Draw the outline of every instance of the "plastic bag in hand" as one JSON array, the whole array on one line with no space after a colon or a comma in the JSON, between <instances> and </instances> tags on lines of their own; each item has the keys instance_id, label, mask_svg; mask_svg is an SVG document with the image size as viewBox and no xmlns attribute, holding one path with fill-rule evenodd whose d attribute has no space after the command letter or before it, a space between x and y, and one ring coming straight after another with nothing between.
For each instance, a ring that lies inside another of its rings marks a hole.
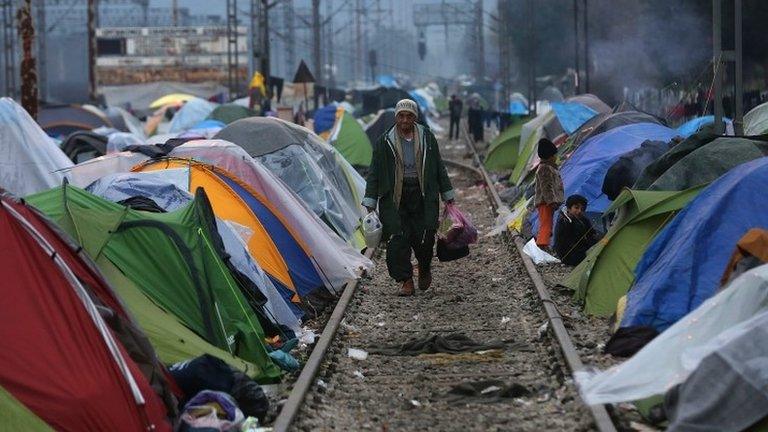
<instances>
[{"instance_id":1,"label":"plastic bag in hand","mask_svg":"<svg viewBox=\"0 0 768 432\"><path fill-rule=\"evenodd\" d=\"M478 236L477 230L472 224L470 219L466 216L453 204L446 204L438 231L438 236L445 244L449 248L454 249L458 249L477 242Z\"/></svg>"},{"instance_id":2,"label":"plastic bag in hand","mask_svg":"<svg viewBox=\"0 0 768 432\"><path fill-rule=\"evenodd\" d=\"M378 217L375 211L372 211L363 218L362 229L366 246L370 248L375 248L379 243L382 236L383 226Z\"/></svg>"}]
</instances>

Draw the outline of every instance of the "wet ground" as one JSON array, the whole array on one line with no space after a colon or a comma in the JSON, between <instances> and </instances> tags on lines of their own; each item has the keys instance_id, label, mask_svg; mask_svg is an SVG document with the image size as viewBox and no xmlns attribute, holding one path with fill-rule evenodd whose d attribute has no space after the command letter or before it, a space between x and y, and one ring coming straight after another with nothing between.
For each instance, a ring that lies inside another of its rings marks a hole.
<instances>
[{"instance_id":1,"label":"wet ground","mask_svg":"<svg viewBox=\"0 0 768 432\"><path fill-rule=\"evenodd\" d=\"M322 368L293 428L304 431L411 430L466 431L525 430L581 431L593 429L590 413L580 402L555 344L543 327L546 319L521 260L500 236L486 238L483 234L491 229L494 216L485 193L469 172L451 169L450 174L458 194L457 203L461 210L470 215L480 231L480 241L472 247L470 256L450 263L435 262L433 270L434 284L428 291L418 291L415 297L405 298L396 296L399 288L387 275L382 252L376 257L377 267L372 277L363 281L355 294ZM368 354L364 360L349 357L349 349L368 351L376 346L401 344L409 339L460 332L478 343L502 340L503 348L458 354L424 354L416 356ZM449 393L455 385L481 382L478 397L458 396ZM460 161L466 152L462 143L442 143L443 157ZM487 397L508 386L511 390L492 401Z\"/></svg>"}]
</instances>

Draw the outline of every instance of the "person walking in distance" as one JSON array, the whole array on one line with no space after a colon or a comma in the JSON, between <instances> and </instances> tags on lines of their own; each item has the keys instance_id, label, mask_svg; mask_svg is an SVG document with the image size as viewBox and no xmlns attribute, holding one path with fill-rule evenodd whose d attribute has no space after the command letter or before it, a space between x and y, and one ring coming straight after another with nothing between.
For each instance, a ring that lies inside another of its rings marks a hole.
<instances>
[{"instance_id":1,"label":"person walking in distance","mask_svg":"<svg viewBox=\"0 0 768 432\"><path fill-rule=\"evenodd\" d=\"M534 203L538 211L539 221L539 228L536 238L536 245L543 249L548 248L550 243L553 224L553 215L554 211L564 200L564 187L556 162L557 152L557 148L549 139L543 138L539 140L537 152L541 161L538 166L535 177L535 184Z\"/></svg>"},{"instance_id":2,"label":"person walking in distance","mask_svg":"<svg viewBox=\"0 0 768 432\"><path fill-rule=\"evenodd\" d=\"M455 194L440 154L436 138L428 128L416 122L418 112L416 103L408 98L397 102L395 113L395 124L374 143L372 163L367 178L366 192L362 204L371 212L378 206L379 217L383 226L383 238L388 238L386 260L389 275L401 285L400 296L410 296L415 294L411 261L411 250L415 254L418 264L418 287L423 290L428 289L432 282L431 265L438 221L440 197L446 203L453 203Z\"/></svg>"},{"instance_id":3,"label":"person walking in distance","mask_svg":"<svg viewBox=\"0 0 768 432\"><path fill-rule=\"evenodd\" d=\"M449 139L453 140L455 139L459 139L459 132L460 122L462 114L463 108L463 102L454 94L453 94L449 103L450 124L449 133Z\"/></svg>"}]
</instances>

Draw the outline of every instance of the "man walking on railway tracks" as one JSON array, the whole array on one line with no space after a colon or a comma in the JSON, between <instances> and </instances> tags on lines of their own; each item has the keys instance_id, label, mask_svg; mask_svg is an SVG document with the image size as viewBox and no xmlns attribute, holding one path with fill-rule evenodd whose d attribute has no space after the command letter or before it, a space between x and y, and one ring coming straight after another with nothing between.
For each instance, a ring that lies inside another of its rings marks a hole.
<instances>
[{"instance_id":1,"label":"man walking on railway tracks","mask_svg":"<svg viewBox=\"0 0 768 432\"><path fill-rule=\"evenodd\" d=\"M411 261L412 249L418 262L418 287L424 291L432 284L431 265L436 232L438 225L439 203L440 197L446 203L453 202L455 194L440 154L436 138L428 128L416 122L418 111L416 103L408 98L397 102L395 113L395 124L374 145L372 162L368 176L365 197L361 203L371 212L378 206L379 216L382 223L384 239L390 237L387 247L386 259L389 275L401 285L400 296L410 296L415 294Z\"/></svg>"}]
</instances>

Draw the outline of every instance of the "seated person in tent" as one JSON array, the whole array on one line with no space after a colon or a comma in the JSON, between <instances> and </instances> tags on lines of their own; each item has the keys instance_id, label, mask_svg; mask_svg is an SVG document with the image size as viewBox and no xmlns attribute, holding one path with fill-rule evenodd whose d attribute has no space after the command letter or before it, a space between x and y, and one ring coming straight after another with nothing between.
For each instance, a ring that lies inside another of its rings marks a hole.
<instances>
[{"instance_id":1,"label":"seated person in tent","mask_svg":"<svg viewBox=\"0 0 768 432\"><path fill-rule=\"evenodd\" d=\"M597 236L590 222L584 215L587 205L587 199L580 195L572 195L567 198L565 207L560 212L555 231L555 243L554 248L556 253L563 263L572 266L578 265L586 256L587 250L597 242Z\"/></svg>"}]
</instances>

